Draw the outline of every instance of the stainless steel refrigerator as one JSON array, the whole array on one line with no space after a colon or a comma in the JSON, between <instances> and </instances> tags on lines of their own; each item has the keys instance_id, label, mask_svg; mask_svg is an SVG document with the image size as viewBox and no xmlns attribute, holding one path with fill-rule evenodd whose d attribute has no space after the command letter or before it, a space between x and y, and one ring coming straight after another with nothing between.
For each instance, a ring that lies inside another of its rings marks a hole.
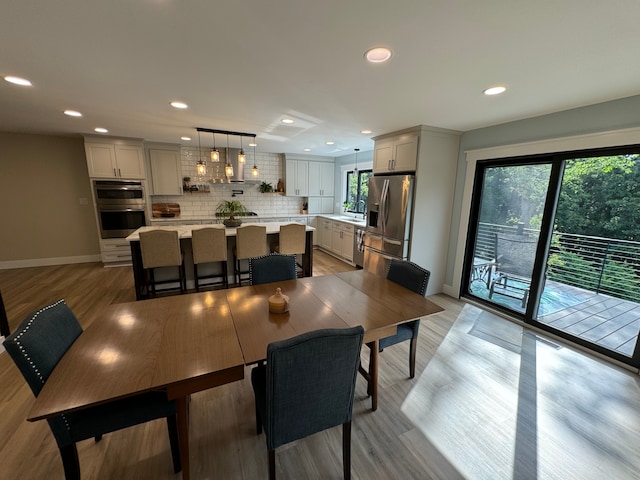
<instances>
[{"instance_id":1,"label":"stainless steel refrigerator","mask_svg":"<svg viewBox=\"0 0 640 480\"><path fill-rule=\"evenodd\" d=\"M382 275L386 275L390 259L407 260L409 252L411 214L413 198L414 176L410 175L394 175L392 176L374 176L370 178L369 183L367 211L367 224L365 238L364 269Z\"/></svg>"}]
</instances>

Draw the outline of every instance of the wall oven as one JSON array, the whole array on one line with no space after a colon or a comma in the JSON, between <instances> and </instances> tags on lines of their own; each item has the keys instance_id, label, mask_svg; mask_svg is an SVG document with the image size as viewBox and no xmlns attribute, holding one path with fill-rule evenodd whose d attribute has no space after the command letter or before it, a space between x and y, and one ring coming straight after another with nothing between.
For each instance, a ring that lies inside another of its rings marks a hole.
<instances>
[{"instance_id":1,"label":"wall oven","mask_svg":"<svg viewBox=\"0 0 640 480\"><path fill-rule=\"evenodd\" d=\"M139 181L126 181L94 180L94 192L101 238L124 238L139 228L146 225L146 204L143 184Z\"/></svg>"}]
</instances>

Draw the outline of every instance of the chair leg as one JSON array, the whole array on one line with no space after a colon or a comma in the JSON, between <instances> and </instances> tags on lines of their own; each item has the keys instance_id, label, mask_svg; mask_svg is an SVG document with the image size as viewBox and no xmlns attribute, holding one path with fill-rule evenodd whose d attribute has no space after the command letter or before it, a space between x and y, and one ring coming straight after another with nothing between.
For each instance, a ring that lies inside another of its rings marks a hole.
<instances>
[{"instance_id":1,"label":"chair leg","mask_svg":"<svg viewBox=\"0 0 640 480\"><path fill-rule=\"evenodd\" d=\"M196 293L200 291L199 286L198 277L197 264L194 263L194 277Z\"/></svg>"},{"instance_id":2,"label":"chair leg","mask_svg":"<svg viewBox=\"0 0 640 480\"><path fill-rule=\"evenodd\" d=\"M256 434L259 435L262 433L262 423L259 411L257 402L255 402L255 409L256 429Z\"/></svg>"},{"instance_id":3,"label":"chair leg","mask_svg":"<svg viewBox=\"0 0 640 480\"><path fill-rule=\"evenodd\" d=\"M350 421L343 424L343 472L344 480L350 480L351 476L351 421Z\"/></svg>"},{"instance_id":4,"label":"chair leg","mask_svg":"<svg viewBox=\"0 0 640 480\"><path fill-rule=\"evenodd\" d=\"M181 466L180 451L178 434L177 421L176 415L172 415L167 417L167 424L168 430L173 463L174 473L178 473L182 470Z\"/></svg>"},{"instance_id":5,"label":"chair leg","mask_svg":"<svg viewBox=\"0 0 640 480\"><path fill-rule=\"evenodd\" d=\"M225 289L229 289L228 276L227 261L225 260L221 262L222 264L223 282L223 286Z\"/></svg>"},{"instance_id":6,"label":"chair leg","mask_svg":"<svg viewBox=\"0 0 640 480\"><path fill-rule=\"evenodd\" d=\"M75 443L63 447L59 447L60 454L62 459L63 467L65 475L65 480L80 480L80 467L77 449Z\"/></svg>"},{"instance_id":7,"label":"chair leg","mask_svg":"<svg viewBox=\"0 0 640 480\"><path fill-rule=\"evenodd\" d=\"M149 272L150 282L152 290L151 296L156 298L155 281L154 270L150 268Z\"/></svg>"},{"instance_id":8,"label":"chair leg","mask_svg":"<svg viewBox=\"0 0 640 480\"><path fill-rule=\"evenodd\" d=\"M410 341L409 365L410 374L409 378L414 378L415 376L415 365L416 359L417 341L417 337L413 337Z\"/></svg>"},{"instance_id":9,"label":"chair leg","mask_svg":"<svg viewBox=\"0 0 640 480\"><path fill-rule=\"evenodd\" d=\"M270 449L269 451L268 449L269 472L269 480L275 480L276 478L275 463L275 451L274 449Z\"/></svg>"}]
</instances>

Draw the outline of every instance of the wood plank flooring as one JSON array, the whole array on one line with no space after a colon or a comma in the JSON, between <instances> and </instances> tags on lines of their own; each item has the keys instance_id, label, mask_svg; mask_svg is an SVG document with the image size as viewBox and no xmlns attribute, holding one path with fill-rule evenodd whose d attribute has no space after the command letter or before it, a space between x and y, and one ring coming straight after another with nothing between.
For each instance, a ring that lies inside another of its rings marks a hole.
<instances>
[{"instance_id":1,"label":"wood plank flooring","mask_svg":"<svg viewBox=\"0 0 640 480\"><path fill-rule=\"evenodd\" d=\"M541 347L536 358L540 366L521 377L508 366L520 365L518 354L523 338L508 328L513 324L444 295L429 297L446 309L421 323L415 379L408 379L408 342L387 349L381 354L379 409L372 413L363 378L357 379L352 436L352 475L354 479L428 479L496 478L533 479L551 478L584 479L580 474L590 468L608 478L625 479L639 478L628 469L637 467L637 460L628 461L629 452L638 446L640 399L640 383L637 376L605 365L586 355L564 348L563 355L567 356L565 373L554 385L541 380L557 366ZM267 456L264 436L255 435L253 396L247 368L245 380L193 395L191 405L192 479L227 479L250 480L267 477ZM12 330L30 310L64 296L85 328L93 320L95 313L108 304L134 300L132 275L129 267L103 268L99 263L0 271L0 283ZM45 422L28 423L24 420L32 403L32 394L8 356L0 355L0 479L63 479L63 472L55 442ZM101 442L85 441L78 444L83 480L130 479L180 479L172 472L166 424L161 420L106 435ZM282 479L342 479L341 428L335 428L280 448L276 453L278 477ZM530 419L522 423L528 442L514 441L514 432L502 414L505 395L510 401L521 398L520 413ZM565 416L566 422L558 426L536 424L535 391L545 385L536 395ZM314 254L314 272L319 275L352 268L317 250ZM544 440L544 453L556 452L544 469L531 462ZM466 388L459 378L475 374L481 381L476 388ZM582 466L574 475L568 467L567 456L577 457ZM494 471L508 471L517 457L519 469L506 476L491 476ZM624 436L617 435L617 424L628 418ZM544 433L537 444L530 439L538 430ZM546 476L549 467L567 476ZM505 324L508 334L496 333ZM580 409L580 417L571 415L573 409ZM478 323L472 336L468 328ZM468 429L479 432L472 436L466 433ZM524 386L529 393L520 397ZM448 405L455 406L453 410L442 409ZM471 342L480 347L467 348Z\"/></svg>"}]
</instances>

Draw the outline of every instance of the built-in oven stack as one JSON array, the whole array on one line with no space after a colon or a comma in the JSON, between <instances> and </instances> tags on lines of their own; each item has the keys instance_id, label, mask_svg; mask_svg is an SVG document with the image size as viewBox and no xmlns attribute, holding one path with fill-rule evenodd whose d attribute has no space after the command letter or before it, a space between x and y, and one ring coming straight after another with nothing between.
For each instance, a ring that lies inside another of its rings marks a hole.
<instances>
[{"instance_id":1,"label":"built-in oven stack","mask_svg":"<svg viewBox=\"0 0 640 480\"><path fill-rule=\"evenodd\" d=\"M93 180L93 189L100 240L101 257L105 266L114 266L131 264L131 249L126 237L139 228L146 225L146 202L143 182L134 180Z\"/></svg>"},{"instance_id":2,"label":"built-in oven stack","mask_svg":"<svg viewBox=\"0 0 640 480\"><path fill-rule=\"evenodd\" d=\"M112 238L125 238L139 228L146 225L145 212L145 201L144 188L141 181L94 180L94 192L101 238L105 239Z\"/></svg>"}]
</instances>

